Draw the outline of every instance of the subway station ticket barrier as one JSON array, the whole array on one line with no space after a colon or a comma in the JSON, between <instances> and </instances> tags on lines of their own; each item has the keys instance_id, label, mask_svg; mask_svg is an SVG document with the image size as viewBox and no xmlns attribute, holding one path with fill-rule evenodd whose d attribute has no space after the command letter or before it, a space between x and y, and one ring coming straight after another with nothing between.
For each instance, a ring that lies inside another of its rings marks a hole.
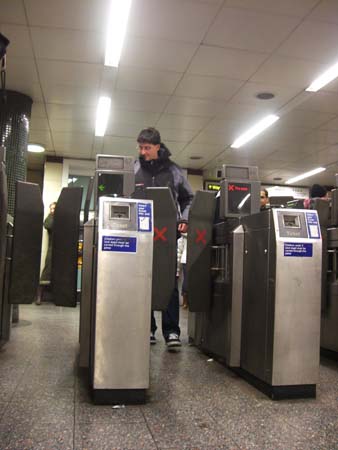
<instances>
[{"instance_id":1,"label":"subway station ticket barrier","mask_svg":"<svg viewBox=\"0 0 338 450\"><path fill-rule=\"evenodd\" d=\"M77 271L78 247L80 224L80 215L82 196L82 187L72 187L70 188L63 188L58 199L54 215L54 220L52 236L52 265L51 288L51 298L53 303L57 306L72 307L76 307L77 303Z\"/></svg>"},{"instance_id":2,"label":"subway station ticket barrier","mask_svg":"<svg viewBox=\"0 0 338 450\"><path fill-rule=\"evenodd\" d=\"M44 210L39 186L33 183L17 182L16 186L14 218L7 215L7 185L5 165L1 161L0 168L0 311L0 345L8 341L10 337L11 305L30 304L35 301L39 284L40 272L41 248ZM53 254L54 276L52 280L52 289L53 299L58 306L76 306L76 291L73 287L76 274L72 268L76 268L78 231L79 227L79 216L81 201L81 189L75 188L64 188L60 196L55 214L53 230L57 240L53 244L54 250Z\"/></svg>"},{"instance_id":3,"label":"subway station ticket barrier","mask_svg":"<svg viewBox=\"0 0 338 450\"><path fill-rule=\"evenodd\" d=\"M146 392L149 387L150 333L150 317L151 309L162 310L166 308L175 285L176 257L176 208L170 190L166 188L151 188L133 195L134 185L133 159L127 157L98 155L96 162L95 187L96 203L95 218L84 224L83 269L80 326L80 348L79 363L80 367L89 369L89 378L93 401L98 404L125 403L142 403L146 401Z\"/></svg>"},{"instance_id":4,"label":"subway station ticket barrier","mask_svg":"<svg viewBox=\"0 0 338 450\"><path fill-rule=\"evenodd\" d=\"M246 172L233 166L224 166L220 198L204 217L201 224L202 207L198 200L201 193L197 194L191 209L188 245L188 272L198 266L198 252L195 248L202 243L197 237L205 230L205 235L209 236L211 223L213 228L212 239L206 239L203 243L210 262L208 266L200 265L194 277L188 276L189 308L189 339L206 353L218 359L273 399L300 397L315 397L319 373L322 243L317 211L274 209L259 212L259 185L257 172L252 167ZM197 294L208 289L212 292L205 300ZM209 281L207 275L198 272L209 271ZM213 209L217 213L212 217Z\"/></svg>"},{"instance_id":5,"label":"subway station ticket barrier","mask_svg":"<svg viewBox=\"0 0 338 450\"><path fill-rule=\"evenodd\" d=\"M35 300L39 279L40 259L43 215L43 208L40 190L38 185L30 183L16 182L14 218L7 214L8 196L6 170L4 159L4 148L0 152L0 346L6 343L10 338L11 320L11 305L28 304Z\"/></svg>"},{"instance_id":6,"label":"subway station ticket barrier","mask_svg":"<svg viewBox=\"0 0 338 450\"><path fill-rule=\"evenodd\" d=\"M325 297L322 303L321 343L322 353L338 361L338 175L336 175L336 187L331 193L331 205L329 219L327 229L327 243L326 247L327 265L327 277L323 276L326 287Z\"/></svg>"},{"instance_id":7,"label":"subway station ticket barrier","mask_svg":"<svg viewBox=\"0 0 338 450\"><path fill-rule=\"evenodd\" d=\"M321 315L321 350L322 354L333 359L338 360L338 189L337 187L331 191L331 201L319 199L314 199L310 207L317 211L321 227L323 242L322 302ZM338 186L338 175L336 175L336 186Z\"/></svg>"},{"instance_id":8,"label":"subway station ticket barrier","mask_svg":"<svg viewBox=\"0 0 338 450\"><path fill-rule=\"evenodd\" d=\"M322 240L322 269L321 292L321 337L320 342L322 355L338 361L338 189L337 187L331 191L331 200L318 198L312 199L310 203L311 210L316 210L319 218ZM336 175L336 186L338 186L338 175ZM300 201L299 206L304 204Z\"/></svg>"}]
</instances>

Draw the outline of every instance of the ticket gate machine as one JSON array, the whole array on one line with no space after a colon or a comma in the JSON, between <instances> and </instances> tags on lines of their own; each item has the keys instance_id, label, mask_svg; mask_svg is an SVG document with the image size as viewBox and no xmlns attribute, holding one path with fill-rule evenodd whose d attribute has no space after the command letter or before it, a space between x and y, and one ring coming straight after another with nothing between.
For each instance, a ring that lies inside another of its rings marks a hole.
<instances>
[{"instance_id":1,"label":"ticket gate machine","mask_svg":"<svg viewBox=\"0 0 338 450\"><path fill-rule=\"evenodd\" d=\"M336 188L331 191L331 210L330 218L327 224L327 242L326 246L327 270L327 274L323 273L323 280L326 285L326 290L324 300L322 304L321 340L321 348L323 354L338 360L338 173L336 176ZM324 203L327 205L327 201Z\"/></svg>"},{"instance_id":2,"label":"ticket gate machine","mask_svg":"<svg viewBox=\"0 0 338 450\"><path fill-rule=\"evenodd\" d=\"M321 301L321 352L323 355L336 360L338 359L338 175L336 175L336 188L331 191L331 200L319 198L311 199L310 206L311 210L317 210L322 238L322 260ZM299 202L301 207L304 202Z\"/></svg>"},{"instance_id":3,"label":"ticket gate machine","mask_svg":"<svg viewBox=\"0 0 338 450\"><path fill-rule=\"evenodd\" d=\"M242 180L236 177L236 167L225 167L223 171L233 177L222 181L219 208L210 194L209 200L209 213L199 200L205 193L197 193L190 214L190 239L188 236L188 269L196 275L191 279L189 271L188 284L190 313L188 330L190 339L205 352L216 357L274 399L289 397L315 397L319 368L319 351L321 288L322 243L317 211L274 209L259 212L259 194L260 188L254 168L237 172L248 176ZM196 234L205 230L205 238L203 253ZM209 258L210 264L204 268L199 262L201 254L204 259ZM204 299L198 293L207 289L211 293ZM194 283L191 296L190 283ZM204 273L196 272L209 271L209 277Z\"/></svg>"},{"instance_id":4,"label":"ticket gate machine","mask_svg":"<svg viewBox=\"0 0 338 450\"><path fill-rule=\"evenodd\" d=\"M141 402L145 400L145 391L149 386L149 367L150 349L149 340L151 300L153 245L153 201L120 198L100 197L99 202L99 214L98 221L95 296L95 312L92 325L93 336L91 351L91 372L94 401L98 403L111 402Z\"/></svg>"},{"instance_id":5,"label":"ticket gate machine","mask_svg":"<svg viewBox=\"0 0 338 450\"><path fill-rule=\"evenodd\" d=\"M5 159L5 148L0 146L0 346L6 343L10 337L11 305L32 303L35 299L39 278L43 209L42 201L39 186L35 184L18 181L15 188L14 218L8 215L8 195Z\"/></svg>"},{"instance_id":6,"label":"ticket gate machine","mask_svg":"<svg viewBox=\"0 0 338 450\"><path fill-rule=\"evenodd\" d=\"M189 303L190 312L188 326L189 337L195 344L208 353L215 355L232 366L239 366L241 332L241 317L243 258L243 230L240 224L240 218L244 215L251 214L259 211L260 199L259 201L260 186L257 167L249 167L224 165L220 194L216 200L213 193L200 191L196 193L190 212L189 225L187 262ZM204 241L198 238L202 231L204 232Z\"/></svg>"},{"instance_id":7,"label":"ticket gate machine","mask_svg":"<svg viewBox=\"0 0 338 450\"><path fill-rule=\"evenodd\" d=\"M36 299L37 289L39 284L42 234L43 224L43 205L40 189L37 184L18 181L15 188L15 201L13 218L7 214L8 196L4 146L0 148L0 346L8 341L10 336L11 305L30 304ZM60 196L54 218L53 237L53 254L54 278L52 284L55 303L61 306L76 306L76 277L77 247L82 188L64 188Z\"/></svg>"},{"instance_id":8,"label":"ticket gate machine","mask_svg":"<svg viewBox=\"0 0 338 450\"><path fill-rule=\"evenodd\" d=\"M244 231L244 251L241 346L240 366L243 377L249 375L250 380L273 398L296 397L316 397L316 385L319 379L320 334L321 285L322 243L317 211L276 208L243 218L242 223Z\"/></svg>"},{"instance_id":9,"label":"ticket gate machine","mask_svg":"<svg viewBox=\"0 0 338 450\"><path fill-rule=\"evenodd\" d=\"M95 218L84 225L83 273L80 325L80 367L89 368L93 401L98 404L115 403L141 403L146 401L146 392L149 386L149 367L150 349L149 342L151 309L164 310L174 287L176 263L176 208L170 190L166 188L151 188L134 196L143 198L131 198L134 188L133 159L128 157L97 155L95 181L97 196ZM167 270L160 270L164 263Z\"/></svg>"}]
</instances>

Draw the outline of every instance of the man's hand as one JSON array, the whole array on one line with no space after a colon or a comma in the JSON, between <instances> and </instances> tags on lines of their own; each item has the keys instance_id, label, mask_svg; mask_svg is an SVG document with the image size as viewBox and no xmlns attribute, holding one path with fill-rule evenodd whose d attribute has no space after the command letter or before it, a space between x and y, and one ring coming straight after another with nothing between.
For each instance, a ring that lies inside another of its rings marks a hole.
<instances>
[{"instance_id":1,"label":"man's hand","mask_svg":"<svg viewBox=\"0 0 338 450\"><path fill-rule=\"evenodd\" d=\"M188 229L188 224L186 223L179 223L178 226L178 231L181 233L187 233Z\"/></svg>"}]
</instances>

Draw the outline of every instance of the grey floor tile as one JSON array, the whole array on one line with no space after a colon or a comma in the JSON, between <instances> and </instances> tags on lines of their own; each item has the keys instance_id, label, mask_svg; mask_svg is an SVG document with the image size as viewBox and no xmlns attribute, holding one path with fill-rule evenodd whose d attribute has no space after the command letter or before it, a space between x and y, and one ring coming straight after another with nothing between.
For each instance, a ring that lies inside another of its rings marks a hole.
<instances>
[{"instance_id":1,"label":"grey floor tile","mask_svg":"<svg viewBox=\"0 0 338 450\"><path fill-rule=\"evenodd\" d=\"M14 424L5 424L1 422L0 423L0 446L1 450L2 450L8 446L12 433L12 432L14 429Z\"/></svg>"},{"instance_id":2,"label":"grey floor tile","mask_svg":"<svg viewBox=\"0 0 338 450\"><path fill-rule=\"evenodd\" d=\"M76 404L75 411L75 419L77 423L99 424L100 423L114 424L125 423L133 423L135 422L144 424L145 422L141 407L137 406L129 405L122 407L116 407L114 408L110 405L105 406L101 405L94 405L90 403L82 402Z\"/></svg>"},{"instance_id":3,"label":"grey floor tile","mask_svg":"<svg viewBox=\"0 0 338 450\"><path fill-rule=\"evenodd\" d=\"M232 438L241 449L257 449L261 450L266 449L284 449L301 448L306 448L306 438L297 430L283 420L277 417L261 415L256 415L254 411L247 411L247 412L233 418L227 414L222 421L220 414L217 419L218 424L230 434Z\"/></svg>"},{"instance_id":4,"label":"grey floor tile","mask_svg":"<svg viewBox=\"0 0 338 450\"><path fill-rule=\"evenodd\" d=\"M214 446L221 446L225 448L230 448L234 447L234 442L226 432L220 429L212 418L198 407L192 408L177 407L170 404L165 405L144 407L144 414L148 425L157 444L160 448L173 447L184 448Z\"/></svg>"},{"instance_id":5,"label":"grey floor tile","mask_svg":"<svg viewBox=\"0 0 338 450\"><path fill-rule=\"evenodd\" d=\"M6 413L2 420L3 423L17 423L22 425L53 424L69 426L74 424L74 403L73 396L67 395L63 396L59 391L59 399L51 395L44 395L40 397L28 398L18 398L10 403L7 408Z\"/></svg>"},{"instance_id":6,"label":"grey floor tile","mask_svg":"<svg viewBox=\"0 0 338 450\"><path fill-rule=\"evenodd\" d=\"M335 408L330 408L325 406L317 405L315 407L309 408L290 408L285 414L285 421L301 432L304 436L308 436L311 438L315 437L323 442L327 439L331 439L332 433L338 433L338 410Z\"/></svg>"},{"instance_id":7,"label":"grey floor tile","mask_svg":"<svg viewBox=\"0 0 338 450\"><path fill-rule=\"evenodd\" d=\"M338 388L338 363L322 360L317 399L274 402L216 361L212 360L194 347L187 345L186 322L186 311L182 316L182 348L180 353L170 354L157 331L158 344L151 348L150 387L145 405L113 410L110 406L94 406L91 402L87 372L77 370L79 311L46 305L39 308L34 305L21 307L23 325L13 329L11 340L0 352L0 408L6 408L6 413L0 422L0 449L55 449L72 448L101 450L108 449L224 450L233 449L338 450L337 434Z\"/></svg>"},{"instance_id":8,"label":"grey floor tile","mask_svg":"<svg viewBox=\"0 0 338 450\"><path fill-rule=\"evenodd\" d=\"M213 446L204 446L206 445L189 447L184 447L184 450L239 450L239 447L234 443L230 443L228 444L227 444L215 447ZM158 447L158 450L180 450L182 449L181 445L180 447Z\"/></svg>"},{"instance_id":9,"label":"grey floor tile","mask_svg":"<svg viewBox=\"0 0 338 450\"><path fill-rule=\"evenodd\" d=\"M72 427L66 427L62 424L58 425L54 423L50 424L40 424L36 424L27 426L20 424L13 426L7 430L7 436L4 443L1 447L2 450L64 450L73 450L73 444L74 436ZM1 424L0 426L0 434L1 432Z\"/></svg>"},{"instance_id":10,"label":"grey floor tile","mask_svg":"<svg viewBox=\"0 0 338 450\"><path fill-rule=\"evenodd\" d=\"M151 435L146 425L141 423L115 423L95 423L93 424L83 423L76 425L75 432L75 449L78 450L82 449L91 450L149 450L158 450Z\"/></svg>"},{"instance_id":11,"label":"grey floor tile","mask_svg":"<svg viewBox=\"0 0 338 450\"><path fill-rule=\"evenodd\" d=\"M11 379L5 378L7 379L0 379L0 402L6 402L10 401L13 396L18 385L20 380L20 379L13 378L15 379Z\"/></svg>"}]
</instances>

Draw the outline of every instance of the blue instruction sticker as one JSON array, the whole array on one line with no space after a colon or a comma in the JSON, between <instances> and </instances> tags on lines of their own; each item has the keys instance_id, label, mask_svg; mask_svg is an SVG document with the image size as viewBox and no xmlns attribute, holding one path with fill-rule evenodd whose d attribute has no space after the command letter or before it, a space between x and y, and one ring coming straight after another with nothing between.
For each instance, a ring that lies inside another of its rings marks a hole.
<instances>
[{"instance_id":1,"label":"blue instruction sticker","mask_svg":"<svg viewBox=\"0 0 338 450\"><path fill-rule=\"evenodd\" d=\"M314 212L306 212L306 217L308 232L309 238L316 239L320 239L321 235L320 233L320 229L318 219L318 215Z\"/></svg>"},{"instance_id":2,"label":"blue instruction sticker","mask_svg":"<svg viewBox=\"0 0 338 450\"><path fill-rule=\"evenodd\" d=\"M313 255L313 244L311 243L299 243L285 242L284 245L284 256L291 257L312 257Z\"/></svg>"},{"instance_id":3,"label":"blue instruction sticker","mask_svg":"<svg viewBox=\"0 0 338 450\"><path fill-rule=\"evenodd\" d=\"M135 237L108 236L107 236L102 236L102 251L124 252L131 253L136 253L137 243L137 238Z\"/></svg>"},{"instance_id":4,"label":"blue instruction sticker","mask_svg":"<svg viewBox=\"0 0 338 450\"><path fill-rule=\"evenodd\" d=\"M152 230L152 205L149 203L138 203L138 210L137 208L138 216L138 231L145 232L151 232Z\"/></svg>"}]
</instances>

